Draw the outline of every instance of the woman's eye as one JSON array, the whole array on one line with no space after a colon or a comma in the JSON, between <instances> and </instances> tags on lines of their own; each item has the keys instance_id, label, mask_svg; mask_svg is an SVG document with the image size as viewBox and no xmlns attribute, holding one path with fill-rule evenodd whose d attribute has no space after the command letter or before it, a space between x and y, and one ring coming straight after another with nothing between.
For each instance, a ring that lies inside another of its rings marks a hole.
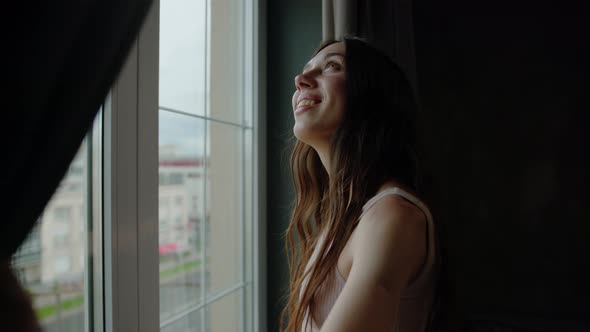
<instances>
[{"instance_id":1,"label":"woman's eye","mask_svg":"<svg viewBox=\"0 0 590 332\"><path fill-rule=\"evenodd\" d=\"M328 62L325 67L325 69L331 68L336 69L340 69L341 67L338 63L332 62Z\"/></svg>"}]
</instances>

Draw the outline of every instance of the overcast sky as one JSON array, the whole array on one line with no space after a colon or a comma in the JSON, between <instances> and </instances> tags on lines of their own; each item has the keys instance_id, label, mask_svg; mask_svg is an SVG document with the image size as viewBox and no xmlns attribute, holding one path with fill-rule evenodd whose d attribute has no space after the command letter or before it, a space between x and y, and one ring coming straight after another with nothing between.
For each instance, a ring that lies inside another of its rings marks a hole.
<instances>
[{"instance_id":1,"label":"overcast sky","mask_svg":"<svg viewBox=\"0 0 590 332\"><path fill-rule=\"evenodd\" d=\"M160 70L159 74L160 84L159 92L160 106L176 109L184 112L205 115L205 79L206 25L206 11L205 0L162 0L160 4ZM185 155L200 156L204 155L204 121L199 119L160 111L160 127L159 139L160 145L177 145L179 153Z\"/></svg>"}]
</instances>

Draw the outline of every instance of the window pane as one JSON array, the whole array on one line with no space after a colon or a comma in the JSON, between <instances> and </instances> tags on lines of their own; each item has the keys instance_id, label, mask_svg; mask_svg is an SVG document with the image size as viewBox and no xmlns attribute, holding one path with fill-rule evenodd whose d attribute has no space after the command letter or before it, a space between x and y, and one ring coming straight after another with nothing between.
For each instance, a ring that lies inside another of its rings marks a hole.
<instances>
[{"instance_id":1,"label":"window pane","mask_svg":"<svg viewBox=\"0 0 590 332\"><path fill-rule=\"evenodd\" d=\"M45 331L50 332L77 332L85 330L85 318L87 286L85 280L87 265L87 210L89 206L86 193L88 185L86 143L83 143L58 189L48 204L35 227L13 258L13 267L18 278L31 295L36 313Z\"/></svg>"},{"instance_id":2,"label":"window pane","mask_svg":"<svg viewBox=\"0 0 590 332\"><path fill-rule=\"evenodd\" d=\"M242 129L234 126L209 122L208 127L207 174L207 230L206 234L207 254L207 262L206 267L208 296L231 287L242 282L243 256L244 252L243 231L243 166Z\"/></svg>"},{"instance_id":3,"label":"window pane","mask_svg":"<svg viewBox=\"0 0 590 332\"><path fill-rule=\"evenodd\" d=\"M183 311L202 303L201 295L202 271L201 231L203 227L205 199L204 194L204 145L205 129L204 120L160 110L159 123L159 241L160 265L160 320L163 322Z\"/></svg>"},{"instance_id":4,"label":"window pane","mask_svg":"<svg viewBox=\"0 0 590 332\"><path fill-rule=\"evenodd\" d=\"M215 332L242 331L242 327L245 325L243 321L242 310L242 297L243 289L239 289L214 302L207 307L207 332Z\"/></svg>"},{"instance_id":5,"label":"window pane","mask_svg":"<svg viewBox=\"0 0 590 332\"><path fill-rule=\"evenodd\" d=\"M203 310L198 310L191 313L179 319L175 320L168 325L162 328L160 332L185 332L202 331L201 327L203 323Z\"/></svg>"},{"instance_id":6,"label":"window pane","mask_svg":"<svg viewBox=\"0 0 590 332\"><path fill-rule=\"evenodd\" d=\"M207 13L206 0L167 0L160 2L160 60L159 83L159 99L160 106L200 115L205 115L206 77L206 59Z\"/></svg>"}]
</instances>

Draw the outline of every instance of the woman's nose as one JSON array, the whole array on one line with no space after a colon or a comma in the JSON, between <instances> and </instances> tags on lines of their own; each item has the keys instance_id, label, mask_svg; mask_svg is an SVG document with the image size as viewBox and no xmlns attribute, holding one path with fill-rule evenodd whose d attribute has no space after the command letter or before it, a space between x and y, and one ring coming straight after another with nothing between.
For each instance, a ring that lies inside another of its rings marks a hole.
<instances>
[{"instance_id":1,"label":"woman's nose","mask_svg":"<svg viewBox=\"0 0 590 332\"><path fill-rule=\"evenodd\" d=\"M313 78L306 74L300 74L296 76L295 77L295 85L297 89L307 88L311 88L315 87L315 81Z\"/></svg>"}]
</instances>

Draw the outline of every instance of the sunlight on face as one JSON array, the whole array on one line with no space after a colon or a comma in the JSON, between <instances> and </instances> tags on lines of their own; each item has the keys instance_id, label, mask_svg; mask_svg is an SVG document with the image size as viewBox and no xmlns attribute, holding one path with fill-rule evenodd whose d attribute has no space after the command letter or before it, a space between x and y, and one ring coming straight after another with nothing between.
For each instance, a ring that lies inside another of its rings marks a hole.
<instances>
[{"instance_id":1,"label":"sunlight on face","mask_svg":"<svg viewBox=\"0 0 590 332\"><path fill-rule=\"evenodd\" d=\"M345 78L345 46L343 42L338 42L325 47L306 64L301 74L295 77L296 90L293 96L292 103L295 118L294 133L298 139L310 145L315 146L329 144L332 136L341 124L345 108L346 92Z\"/></svg>"}]
</instances>

